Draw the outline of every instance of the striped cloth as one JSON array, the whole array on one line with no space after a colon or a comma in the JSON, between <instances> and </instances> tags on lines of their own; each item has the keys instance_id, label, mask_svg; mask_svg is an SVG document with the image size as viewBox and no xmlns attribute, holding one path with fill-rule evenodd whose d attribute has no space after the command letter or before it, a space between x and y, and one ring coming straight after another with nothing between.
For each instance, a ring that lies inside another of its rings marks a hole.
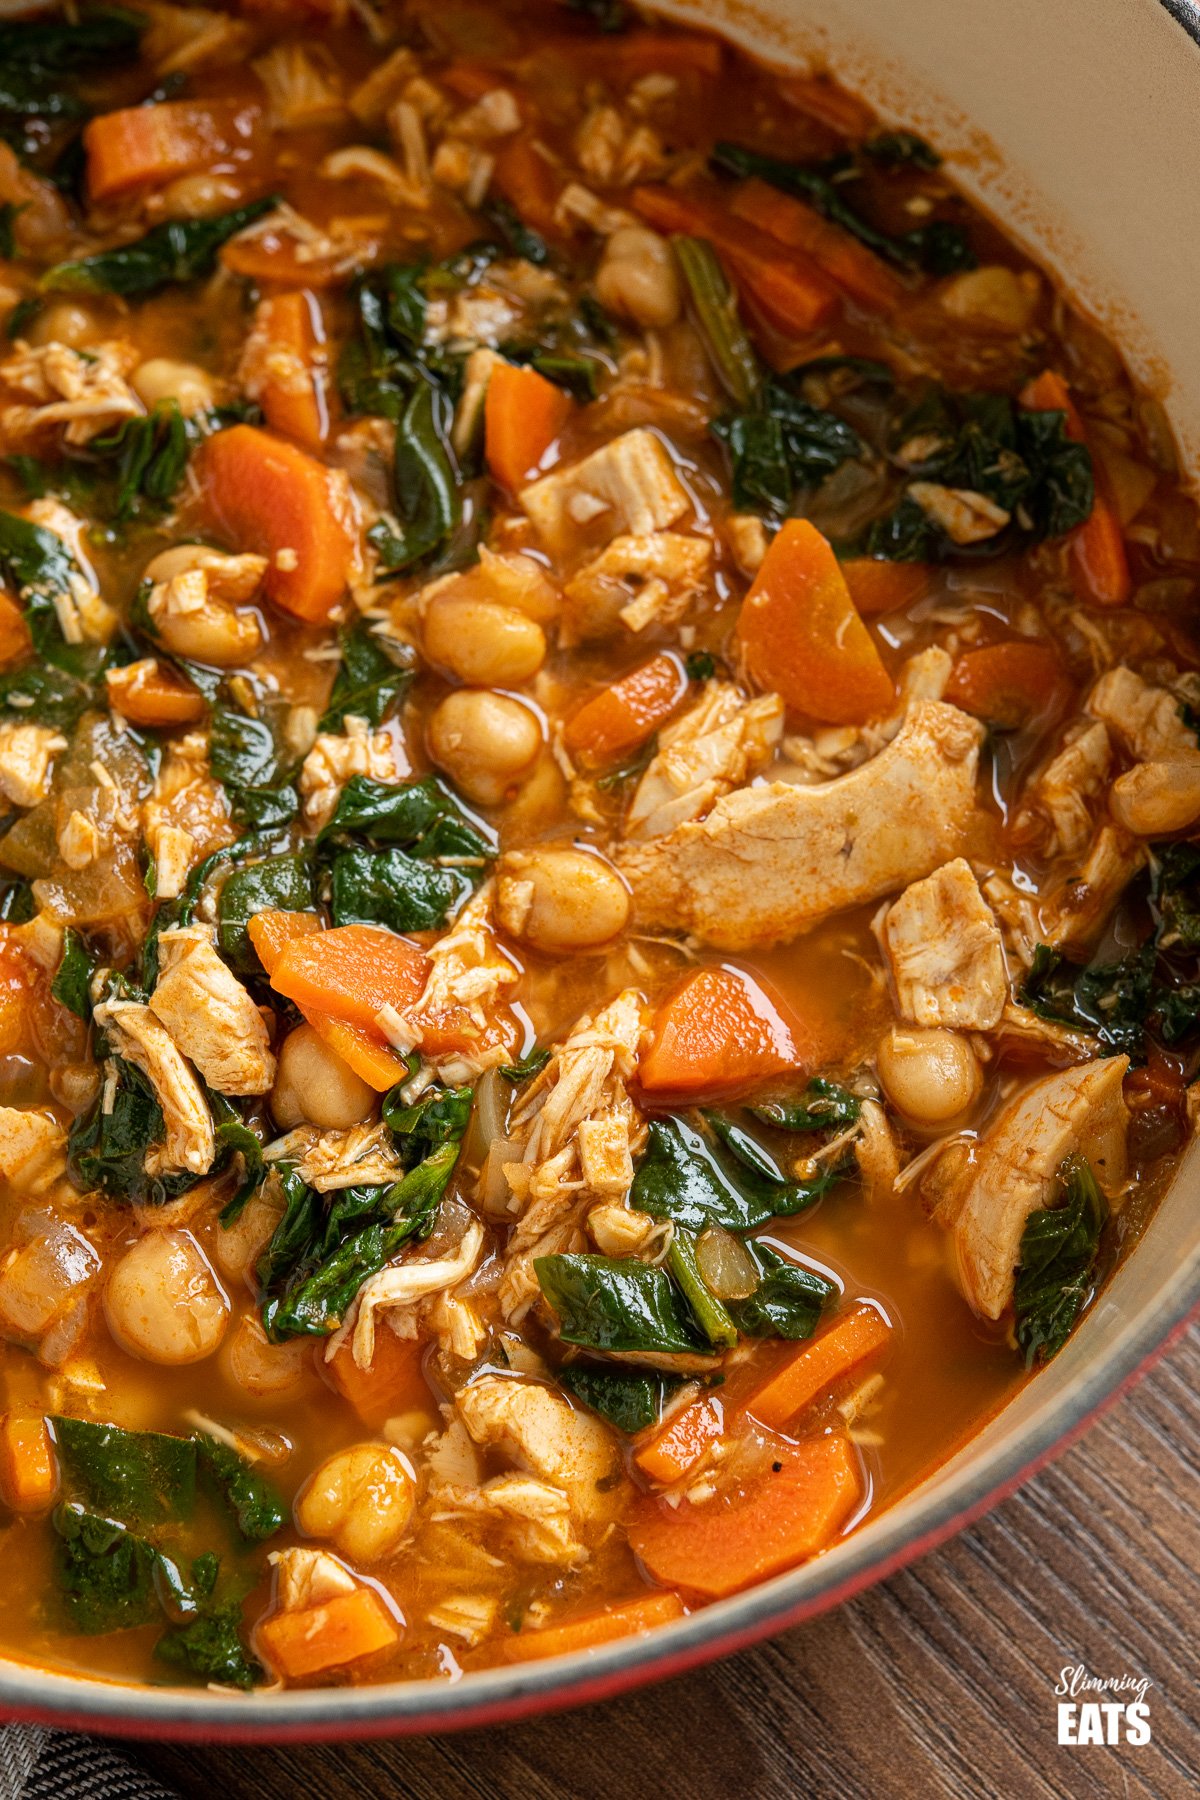
<instances>
[{"instance_id":1,"label":"striped cloth","mask_svg":"<svg viewBox=\"0 0 1200 1800\"><path fill-rule=\"evenodd\" d=\"M99 1740L23 1724L0 1728L0 1800L179 1800L178 1794L131 1764L118 1750Z\"/></svg>"}]
</instances>

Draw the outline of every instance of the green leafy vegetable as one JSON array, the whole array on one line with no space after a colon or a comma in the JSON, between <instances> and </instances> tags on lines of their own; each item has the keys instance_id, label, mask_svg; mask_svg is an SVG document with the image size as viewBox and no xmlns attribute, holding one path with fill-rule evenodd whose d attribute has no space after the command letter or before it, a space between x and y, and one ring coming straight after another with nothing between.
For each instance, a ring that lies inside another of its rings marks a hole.
<instances>
[{"instance_id":1,"label":"green leafy vegetable","mask_svg":"<svg viewBox=\"0 0 1200 1800\"><path fill-rule=\"evenodd\" d=\"M196 1447L193 1440L152 1432L128 1432L114 1425L61 1416L52 1418L66 1494L93 1509L142 1526L188 1519L194 1506L196 1482Z\"/></svg>"},{"instance_id":2,"label":"green leafy vegetable","mask_svg":"<svg viewBox=\"0 0 1200 1800\"><path fill-rule=\"evenodd\" d=\"M514 1084L519 1084L531 1079L545 1068L550 1059L551 1050L544 1048L536 1048L514 1064L501 1064L497 1072L505 1079Z\"/></svg>"},{"instance_id":3,"label":"green leafy vegetable","mask_svg":"<svg viewBox=\"0 0 1200 1800\"><path fill-rule=\"evenodd\" d=\"M235 1450L208 1435L199 1434L195 1440L201 1469L210 1479L234 1515L239 1532L248 1541L261 1542L273 1535L286 1522L287 1510L275 1487Z\"/></svg>"},{"instance_id":4,"label":"green leafy vegetable","mask_svg":"<svg viewBox=\"0 0 1200 1800\"><path fill-rule=\"evenodd\" d=\"M562 1365L556 1372L558 1382L571 1394L619 1430L631 1435L659 1422L666 1393L679 1384L676 1379L662 1373L627 1369L603 1369L580 1363Z\"/></svg>"},{"instance_id":5,"label":"green leafy vegetable","mask_svg":"<svg viewBox=\"0 0 1200 1800\"><path fill-rule=\"evenodd\" d=\"M155 1580L160 1555L151 1544L116 1521L95 1515L75 1503L58 1506L52 1518L58 1538L58 1575L71 1630L86 1635L96 1635L150 1623L160 1615Z\"/></svg>"},{"instance_id":6,"label":"green leafy vegetable","mask_svg":"<svg viewBox=\"0 0 1200 1800\"><path fill-rule=\"evenodd\" d=\"M381 570L389 575L409 568L442 550L462 522L462 502L457 468L449 437L454 409L448 395L424 382L416 383L397 421L393 473L397 505L404 524L399 532L390 535Z\"/></svg>"},{"instance_id":7,"label":"green leafy vegetable","mask_svg":"<svg viewBox=\"0 0 1200 1800\"><path fill-rule=\"evenodd\" d=\"M697 1233L714 1224L740 1233L757 1228L773 1217L791 1215L812 1203L833 1181L832 1173L807 1183L786 1181L757 1144L758 1164L750 1162L752 1139L715 1115L711 1122L725 1132L725 1141L714 1143L678 1116L650 1120L648 1147L636 1171L630 1197L631 1206L656 1218L671 1218L679 1228Z\"/></svg>"},{"instance_id":8,"label":"green leafy vegetable","mask_svg":"<svg viewBox=\"0 0 1200 1800\"><path fill-rule=\"evenodd\" d=\"M117 7L98 7L69 22L59 19L0 23L0 122L6 122L5 115L24 127L33 118L58 122L76 119L87 111L77 91L77 76L115 62L134 60L146 21L142 15Z\"/></svg>"},{"instance_id":9,"label":"green leafy vegetable","mask_svg":"<svg viewBox=\"0 0 1200 1800\"><path fill-rule=\"evenodd\" d=\"M191 282L212 272L220 246L280 204L278 196L268 196L211 219L173 220L161 224L133 243L77 260L58 263L42 277L42 289L53 292L107 292L126 298L145 296L165 286Z\"/></svg>"},{"instance_id":10,"label":"green leafy vegetable","mask_svg":"<svg viewBox=\"0 0 1200 1800\"><path fill-rule=\"evenodd\" d=\"M597 397L599 375L601 366L594 357L547 352L536 354L530 359L531 366L542 376L567 390L576 400L586 405Z\"/></svg>"},{"instance_id":11,"label":"green leafy vegetable","mask_svg":"<svg viewBox=\"0 0 1200 1800\"><path fill-rule=\"evenodd\" d=\"M739 1331L751 1336L774 1336L795 1340L808 1338L815 1329L824 1308L839 1292L834 1284L812 1271L785 1258L766 1244L750 1239L745 1245L760 1270L761 1280L754 1293L745 1298L727 1302L728 1310Z\"/></svg>"},{"instance_id":12,"label":"green leafy vegetable","mask_svg":"<svg viewBox=\"0 0 1200 1800\"><path fill-rule=\"evenodd\" d=\"M442 925L471 890L472 882L459 870L440 868L398 849L374 851L354 847L341 852L333 858L331 908L335 927L353 923L377 923L399 933L432 928Z\"/></svg>"},{"instance_id":13,"label":"green leafy vegetable","mask_svg":"<svg viewBox=\"0 0 1200 1800\"><path fill-rule=\"evenodd\" d=\"M186 1668L192 1674L206 1681L247 1691L265 1679L265 1670L246 1648L241 1635L241 1605L232 1605L204 1614L164 1634L155 1647L154 1656L168 1663Z\"/></svg>"},{"instance_id":14,"label":"green leafy vegetable","mask_svg":"<svg viewBox=\"0 0 1200 1800\"><path fill-rule=\"evenodd\" d=\"M399 660L397 653L361 619L341 633L341 659L328 706L320 722L321 732L341 731L348 713L365 719L371 727L378 728L399 703L413 679L413 666Z\"/></svg>"},{"instance_id":15,"label":"green leafy vegetable","mask_svg":"<svg viewBox=\"0 0 1200 1800\"><path fill-rule=\"evenodd\" d=\"M618 33L626 29L629 22L629 11L624 0L567 0L570 10L590 20L600 32L607 34Z\"/></svg>"},{"instance_id":16,"label":"green leafy vegetable","mask_svg":"<svg viewBox=\"0 0 1200 1800\"><path fill-rule=\"evenodd\" d=\"M737 297L711 244L704 239L678 234L671 239L674 256L684 280L691 311L722 386L741 409L751 408L762 384L762 371L738 312Z\"/></svg>"},{"instance_id":17,"label":"green leafy vegetable","mask_svg":"<svg viewBox=\"0 0 1200 1800\"><path fill-rule=\"evenodd\" d=\"M21 668L0 673L0 710L11 719L34 719L39 723L67 733L73 732L81 717L96 697L92 683L77 678L64 670L30 661Z\"/></svg>"},{"instance_id":18,"label":"green leafy vegetable","mask_svg":"<svg viewBox=\"0 0 1200 1800\"><path fill-rule=\"evenodd\" d=\"M738 1330L727 1308L708 1288L698 1267L695 1234L676 1227L668 1252L669 1270L685 1299L698 1328L715 1350L731 1349L738 1341Z\"/></svg>"},{"instance_id":19,"label":"green leafy vegetable","mask_svg":"<svg viewBox=\"0 0 1200 1800\"><path fill-rule=\"evenodd\" d=\"M716 419L710 429L726 449L730 460L734 507L758 512L781 518L792 505L797 489L815 486L851 458L865 455L865 447L856 432L832 411L813 406L796 391L791 378L773 377L764 380L754 409Z\"/></svg>"},{"instance_id":20,"label":"green leafy vegetable","mask_svg":"<svg viewBox=\"0 0 1200 1800\"><path fill-rule=\"evenodd\" d=\"M17 254L15 235L15 222L20 213L25 208L11 201L0 204L0 259L13 260Z\"/></svg>"},{"instance_id":21,"label":"green leafy vegetable","mask_svg":"<svg viewBox=\"0 0 1200 1800\"><path fill-rule=\"evenodd\" d=\"M310 859L302 853L287 853L245 865L231 873L222 885L217 902L218 946L222 954L239 974L260 973L262 967L248 932L249 921L260 912L275 909L308 912L314 909L313 878Z\"/></svg>"},{"instance_id":22,"label":"green leafy vegetable","mask_svg":"<svg viewBox=\"0 0 1200 1800\"><path fill-rule=\"evenodd\" d=\"M614 1259L592 1254L562 1254L538 1258L533 1265L544 1297L557 1316L562 1340L590 1349L639 1355L694 1354L705 1352L706 1344L696 1331L683 1300L664 1271L632 1259Z\"/></svg>"},{"instance_id":23,"label":"green leafy vegetable","mask_svg":"<svg viewBox=\"0 0 1200 1800\"><path fill-rule=\"evenodd\" d=\"M78 933L69 928L64 933L62 957L51 985L51 992L54 998L82 1020L91 1017L90 983L95 965Z\"/></svg>"},{"instance_id":24,"label":"green leafy vegetable","mask_svg":"<svg viewBox=\"0 0 1200 1800\"><path fill-rule=\"evenodd\" d=\"M213 709L210 725L209 754L211 774L224 785L235 820L256 828L276 827L292 821L298 810L298 796L287 778L288 769L269 723L222 706Z\"/></svg>"},{"instance_id":25,"label":"green leafy vegetable","mask_svg":"<svg viewBox=\"0 0 1200 1800\"><path fill-rule=\"evenodd\" d=\"M1020 994L1021 1002L1043 1019L1094 1034L1112 1053L1127 1053L1139 1060L1143 1055L1146 1024L1155 1004L1155 945L1151 942L1114 964L1092 964L1082 970L1065 962L1061 953L1046 945L1038 945Z\"/></svg>"},{"instance_id":26,"label":"green leafy vegetable","mask_svg":"<svg viewBox=\"0 0 1200 1800\"><path fill-rule=\"evenodd\" d=\"M260 1139L243 1118L232 1101L217 1091L209 1089L207 1094L218 1152L218 1168L235 1154L242 1158L243 1178L237 1190L220 1215L223 1224L227 1226L239 1215L246 1202L262 1182L265 1166Z\"/></svg>"},{"instance_id":27,"label":"green leafy vegetable","mask_svg":"<svg viewBox=\"0 0 1200 1800\"><path fill-rule=\"evenodd\" d=\"M1058 1173L1065 1198L1060 1206L1031 1213L1022 1234L1019 1265L1014 1294L1015 1336L1029 1368L1037 1360L1049 1360L1063 1347L1090 1291L1108 1208L1088 1161L1079 1154L1066 1158Z\"/></svg>"},{"instance_id":28,"label":"green leafy vegetable","mask_svg":"<svg viewBox=\"0 0 1200 1800\"><path fill-rule=\"evenodd\" d=\"M157 405L148 415L124 421L117 431L108 436L91 439L89 453L114 460L115 498L108 515L119 522L139 513L165 511L184 480L193 439L178 403L173 400Z\"/></svg>"},{"instance_id":29,"label":"green leafy vegetable","mask_svg":"<svg viewBox=\"0 0 1200 1800\"><path fill-rule=\"evenodd\" d=\"M334 815L321 834L322 839L341 834L367 837L372 843L397 845L422 855L488 859L495 854L494 846L463 811L453 794L434 777L402 783L386 783L354 775L343 788Z\"/></svg>"},{"instance_id":30,"label":"green leafy vegetable","mask_svg":"<svg viewBox=\"0 0 1200 1800\"><path fill-rule=\"evenodd\" d=\"M862 144L863 152L873 161L886 168L908 167L928 171L934 170L941 166L941 155L921 137L907 130L888 130L876 134Z\"/></svg>"},{"instance_id":31,"label":"green leafy vegetable","mask_svg":"<svg viewBox=\"0 0 1200 1800\"><path fill-rule=\"evenodd\" d=\"M129 1203L159 1203L177 1196L195 1183L192 1175L148 1176L145 1166L147 1151L164 1141L165 1127L162 1111L150 1082L136 1066L115 1055L105 1062L106 1076L112 1078L111 1093L107 1081L87 1112L73 1122L68 1137L69 1168L75 1182L84 1191L98 1187L114 1199Z\"/></svg>"},{"instance_id":32,"label":"green leafy vegetable","mask_svg":"<svg viewBox=\"0 0 1200 1800\"><path fill-rule=\"evenodd\" d=\"M767 1102L749 1108L754 1117L765 1123L790 1132L810 1132L832 1128L840 1130L854 1124L860 1116L862 1100L848 1090L825 1078L812 1079L797 1102Z\"/></svg>"},{"instance_id":33,"label":"green leafy vegetable","mask_svg":"<svg viewBox=\"0 0 1200 1800\"><path fill-rule=\"evenodd\" d=\"M716 675L717 665L716 660L710 652L703 651L690 653L685 659L685 669L689 679L695 681L704 681L712 679Z\"/></svg>"},{"instance_id":34,"label":"green leafy vegetable","mask_svg":"<svg viewBox=\"0 0 1200 1800\"><path fill-rule=\"evenodd\" d=\"M419 782L391 785L356 776L348 783L322 838L355 835L392 849L345 847L333 856L331 905L335 924L372 921L401 932L429 928L442 924L475 886L495 848L469 820L450 793L432 777Z\"/></svg>"}]
</instances>

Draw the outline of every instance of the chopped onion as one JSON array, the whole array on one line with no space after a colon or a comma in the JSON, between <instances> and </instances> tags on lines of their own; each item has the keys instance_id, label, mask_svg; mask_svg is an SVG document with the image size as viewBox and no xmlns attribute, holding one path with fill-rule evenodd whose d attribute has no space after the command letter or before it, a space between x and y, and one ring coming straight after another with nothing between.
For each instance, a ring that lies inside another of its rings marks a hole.
<instances>
[{"instance_id":1,"label":"chopped onion","mask_svg":"<svg viewBox=\"0 0 1200 1800\"><path fill-rule=\"evenodd\" d=\"M715 1226L703 1232L697 1243L696 1255L699 1271L706 1285L716 1298L723 1300L736 1300L745 1298L755 1291L759 1283L759 1273L751 1255L739 1239L723 1227Z\"/></svg>"}]
</instances>

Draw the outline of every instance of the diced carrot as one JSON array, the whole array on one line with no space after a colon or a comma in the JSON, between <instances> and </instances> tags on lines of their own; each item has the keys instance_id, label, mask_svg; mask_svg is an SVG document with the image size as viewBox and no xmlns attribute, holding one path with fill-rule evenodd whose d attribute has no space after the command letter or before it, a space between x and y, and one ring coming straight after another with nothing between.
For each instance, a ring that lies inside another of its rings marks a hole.
<instances>
[{"instance_id":1,"label":"diced carrot","mask_svg":"<svg viewBox=\"0 0 1200 1800\"><path fill-rule=\"evenodd\" d=\"M502 1641L502 1653L506 1662L538 1660L592 1649L617 1639L652 1630L685 1616L685 1608L676 1593L657 1592L630 1602L606 1607L540 1630L520 1633Z\"/></svg>"},{"instance_id":2,"label":"diced carrot","mask_svg":"<svg viewBox=\"0 0 1200 1800\"><path fill-rule=\"evenodd\" d=\"M367 1369L360 1368L354 1358L351 1341L344 1341L332 1359L325 1365L335 1384L365 1424L374 1430L380 1430L389 1419L413 1412L434 1413L434 1402L422 1372L423 1344L419 1338L402 1338L386 1326L376 1331L373 1359Z\"/></svg>"},{"instance_id":3,"label":"diced carrot","mask_svg":"<svg viewBox=\"0 0 1200 1800\"><path fill-rule=\"evenodd\" d=\"M704 1395L676 1412L649 1441L636 1451L634 1460L645 1475L661 1485L669 1485L679 1479L724 1432L725 1410L722 1400L714 1395Z\"/></svg>"},{"instance_id":4,"label":"diced carrot","mask_svg":"<svg viewBox=\"0 0 1200 1800\"><path fill-rule=\"evenodd\" d=\"M779 241L807 254L843 292L866 308L891 316L905 300L905 285L871 250L805 203L759 179L752 179L739 188L731 201L731 211Z\"/></svg>"},{"instance_id":5,"label":"diced carrot","mask_svg":"<svg viewBox=\"0 0 1200 1800\"><path fill-rule=\"evenodd\" d=\"M736 630L748 673L761 688L779 693L787 705L827 724L861 724L890 710L895 687L874 642L855 609L846 581L829 542L806 520L788 520L776 534L744 600Z\"/></svg>"},{"instance_id":6,"label":"diced carrot","mask_svg":"<svg viewBox=\"0 0 1200 1800\"><path fill-rule=\"evenodd\" d=\"M281 609L311 623L322 623L344 596L356 553L347 489L341 477L292 444L242 423L209 437L195 461L204 501L215 526L239 548L268 556L266 594Z\"/></svg>"},{"instance_id":7,"label":"diced carrot","mask_svg":"<svg viewBox=\"0 0 1200 1800\"><path fill-rule=\"evenodd\" d=\"M1125 604L1132 594L1132 579L1118 512L1102 462L1092 455L1095 495L1091 516L1071 534L1069 554L1073 586L1080 599L1105 607ZM1022 391L1021 402L1027 409L1062 411L1066 416L1066 433L1074 441L1087 444L1085 427L1064 378L1053 370L1045 370Z\"/></svg>"},{"instance_id":8,"label":"diced carrot","mask_svg":"<svg viewBox=\"0 0 1200 1800\"><path fill-rule=\"evenodd\" d=\"M697 75L715 79L721 74L723 63L723 46L715 37L640 29L615 38L606 43L589 39L586 48L588 60L593 63L602 62L622 74L630 76L647 72L672 75Z\"/></svg>"},{"instance_id":9,"label":"diced carrot","mask_svg":"<svg viewBox=\"0 0 1200 1800\"><path fill-rule=\"evenodd\" d=\"M959 656L952 668L943 698L985 722L1001 729L1016 729L1038 719L1043 721L1062 709L1071 693L1057 653L1048 643L1016 639L970 649Z\"/></svg>"},{"instance_id":10,"label":"diced carrot","mask_svg":"<svg viewBox=\"0 0 1200 1800\"><path fill-rule=\"evenodd\" d=\"M778 91L785 100L840 135L849 138L864 136L872 129L873 118L864 104L823 77L786 76L779 81Z\"/></svg>"},{"instance_id":11,"label":"diced carrot","mask_svg":"<svg viewBox=\"0 0 1200 1800\"><path fill-rule=\"evenodd\" d=\"M259 303L250 342L258 349L252 375L267 424L312 450L319 450L331 428L324 326L320 310L314 294L301 290L270 296Z\"/></svg>"},{"instance_id":12,"label":"diced carrot","mask_svg":"<svg viewBox=\"0 0 1200 1800\"><path fill-rule=\"evenodd\" d=\"M820 1335L789 1352L764 1383L750 1395L745 1408L761 1423L772 1429L784 1429L809 1403L831 1388L888 1342L892 1328L873 1306L860 1305L840 1318Z\"/></svg>"},{"instance_id":13,"label":"diced carrot","mask_svg":"<svg viewBox=\"0 0 1200 1800\"><path fill-rule=\"evenodd\" d=\"M279 1612L263 1621L257 1628L258 1645L265 1657L285 1678L297 1680L377 1654L399 1641L399 1625L375 1589L365 1586L318 1605L299 1610Z\"/></svg>"},{"instance_id":14,"label":"diced carrot","mask_svg":"<svg viewBox=\"0 0 1200 1800\"><path fill-rule=\"evenodd\" d=\"M859 556L842 561L841 570L856 611L862 616L873 616L902 609L923 598L930 586L933 571L925 564Z\"/></svg>"},{"instance_id":15,"label":"diced carrot","mask_svg":"<svg viewBox=\"0 0 1200 1800\"><path fill-rule=\"evenodd\" d=\"M501 361L495 363L488 380L485 403L485 457L492 476L512 493L519 489L538 469L574 410L570 394L532 369Z\"/></svg>"},{"instance_id":16,"label":"diced carrot","mask_svg":"<svg viewBox=\"0 0 1200 1800\"><path fill-rule=\"evenodd\" d=\"M653 1578L712 1599L731 1594L798 1564L822 1550L843 1526L860 1498L862 1482L856 1455L846 1438L825 1435L795 1445L781 1438L771 1447L772 1460L766 1471L696 1504L685 1499L674 1507L661 1498L646 1496L635 1505L628 1519L629 1542Z\"/></svg>"},{"instance_id":17,"label":"diced carrot","mask_svg":"<svg viewBox=\"0 0 1200 1800\"><path fill-rule=\"evenodd\" d=\"M0 665L9 663L28 653L31 647L31 637L20 605L7 594L0 592Z\"/></svg>"},{"instance_id":18,"label":"diced carrot","mask_svg":"<svg viewBox=\"0 0 1200 1800\"><path fill-rule=\"evenodd\" d=\"M428 960L418 946L383 927L367 924L351 924L315 934L309 933L294 938L285 947L271 974L271 985L303 1008L311 1007L373 1029L381 1011L390 1007L403 1012L422 995L428 971Z\"/></svg>"},{"instance_id":19,"label":"diced carrot","mask_svg":"<svg viewBox=\"0 0 1200 1800\"><path fill-rule=\"evenodd\" d=\"M301 258L299 241L285 229L272 227L233 237L220 250L219 259L223 267L246 280L262 283L273 283L289 288L321 289L348 283L354 273L343 252L334 252L305 260Z\"/></svg>"},{"instance_id":20,"label":"diced carrot","mask_svg":"<svg viewBox=\"0 0 1200 1800\"><path fill-rule=\"evenodd\" d=\"M0 1500L15 1513L34 1513L48 1510L55 1500L58 1489L57 1461L44 1417L12 1411L5 1415L0 1426Z\"/></svg>"},{"instance_id":21,"label":"diced carrot","mask_svg":"<svg viewBox=\"0 0 1200 1800\"><path fill-rule=\"evenodd\" d=\"M676 1096L689 1098L741 1091L778 1074L805 1070L814 1064L815 1050L798 1022L786 1013L781 1002L748 974L731 966L694 969L661 1003L652 1022L649 1046L640 1058L638 1080L646 1097Z\"/></svg>"},{"instance_id":22,"label":"diced carrot","mask_svg":"<svg viewBox=\"0 0 1200 1800\"><path fill-rule=\"evenodd\" d=\"M84 128L83 141L87 156L87 183L92 201L104 201L139 186L165 183L180 176L230 158L235 150L248 148L261 115L259 109L231 101L180 100L122 109L95 117Z\"/></svg>"},{"instance_id":23,"label":"diced carrot","mask_svg":"<svg viewBox=\"0 0 1200 1800\"><path fill-rule=\"evenodd\" d=\"M588 700L572 715L564 730L564 743L569 752L589 767L598 767L641 745L675 710L687 690L687 678L676 657L663 653L648 660Z\"/></svg>"},{"instance_id":24,"label":"diced carrot","mask_svg":"<svg viewBox=\"0 0 1200 1800\"><path fill-rule=\"evenodd\" d=\"M525 132L506 138L496 157L491 184L515 210L522 221L543 235L552 235L558 231L557 206L564 182L554 168L539 151Z\"/></svg>"},{"instance_id":25,"label":"diced carrot","mask_svg":"<svg viewBox=\"0 0 1200 1800\"><path fill-rule=\"evenodd\" d=\"M301 1008L306 1020L323 1040L337 1053L362 1080L379 1092L386 1092L408 1073L408 1065L387 1043L380 1032L359 1024L333 1017L317 1008ZM295 938L307 936L323 929L317 914L270 909L251 918L248 925L250 938L268 976L272 974L287 944Z\"/></svg>"},{"instance_id":26,"label":"diced carrot","mask_svg":"<svg viewBox=\"0 0 1200 1800\"><path fill-rule=\"evenodd\" d=\"M207 713L207 702L198 690L168 665L153 658L145 658L105 673L109 705L132 724L153 728L164 728L198 722Z\"/></svg>"}]
</instances>

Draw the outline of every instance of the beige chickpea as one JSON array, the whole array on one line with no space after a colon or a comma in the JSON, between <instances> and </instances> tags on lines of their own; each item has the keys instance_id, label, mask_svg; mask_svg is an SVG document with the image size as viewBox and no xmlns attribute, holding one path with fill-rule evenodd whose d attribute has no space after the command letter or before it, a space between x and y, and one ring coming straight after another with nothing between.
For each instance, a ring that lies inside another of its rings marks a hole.
<instances>
[{"instance_id":1,"label":"beige chickpea","mask_svg":"<svg viewBox=\"0 0 1200 1800\"><path fill-rule=\"evenodd\" d=\"M901 1026L892 1026L879 1042L876 1054L877 1071L886 1096L907 1121L917 1128L943 1126L967 1111L982 1090L982 1072L968 1039L948 1029Z\"/></svg>"},{"instance_id":2,"label":"beige chickpea","mask_svg":"<svg viewBox=\"0 0 1200 1800\"><path fill-rule=\"evenodd\" d=\"M221 1347L219 1359L221 1368L231 1382L246 1393L256 1397L272 1397L293 1390L312 1374L313 1350L312 1340L300 1338L276 1345L269 1341L258 1317L251 1312L242 1316Z\"/></svg>"},{"instance_id":3,"label":"beige chickpea","mask_svg":"<svg viewBox=\"0 0 1200 1800\"><path fill-rule=\"evenodd\" d=\"M156 584L151 590L147 609L159 642L175 655L225 668L245 665L262 646L262 630L258 617L253 612L240 612L211 595L207 578L201 571Z\"/></svg>"},{"instance_id":4,"label":"beige chickpea","mask_svg":"<svg viewBox=\"0 0 1200 1800\"><path fill-rule=\"evenodd\" d=\"M271 1112L278 1126L285 1131L304 1122L326 1129L346 1129L365 1120L372 1113L377 1097L375 1091L306 1023L292 1030L279 1050L275 1083L271 1095Z\"/></svg>"},{"instance_id":5,"label":"beige chickpea","mask_svg":"<svg viewBox=\"0 0 1200 1800\"><path fill-rule=\"evenodd\" d=\"M152 1230L137 1240L117 1262L108 1279L104 1299L105 1317L114 1340L130 1355L162 1365L182 1365L198 1361L216 1352L229 1321L229 1303L194 1236L185 1230Z\"/></svg>"},{"instance_id":6,"label":"beige chickpea","mask_svg":"<svg viewBox=\"0 0 1200 1800\"><path fill-rule=\"evenodd\" d=\"M221 1275L230 1281L247 1283L252 1286L254 1267L283 1215L282 1199L271 1199L271 1190L275 1184L271 1182L265 1190L251 1197L231 1225L220 1227L212 1236L212 1255Z\"/></svg>"},{"instance_id":7,"label":"beige chickpea","mask_svg":"<svg viewBox=\"0 0 1200 1800\"><path fill-rule=\"evenodd\" d=\"M235 207L241 196L241 191L236 183L228 178L206 173L199 173L180 177L169 183L161 190L160 199L163 210L167 217L174 219L194 219L214 217Z\"/></svg>"},{"instance_id":8,"label":"beige chickpea","mask_svg":"<svg viewBox=\"0 0 1200 1800\"><path fill-rule=\"evenodd\" d=\"M395 1551L407 1531L414 1505L415 1484L401 1453L382 1445L363 1444L336 1452L318 1468L296 1499L294 1514L297 1527L304 1535L329 1541L351 1562L358 1566L383 1560Z\"/></svg>"},{"instance_id":9,"label":"beige chickpea","mask_svg":"<svg viewBox=\"0 0 1200 1800\"><path fill-rule=\"evenodd\" d=\"M77 302L60 301L47 307L34 318L24 335L28 342L40 347L54 343L62 344L72 348L83 348L98 342L104 333L91 312Z\"/></svg>"},{"instance_id":10,"label":"beige chickpea","mask_svg":"<svg viewBox=\"0 0 1200 1800\"><path fill-rule=\"evenodd\" d=\"M679 277L670 244L657 233L639 225L620 228L609 237L594 283L597 298L606 309L645 328L660 328L672 324L680 315L682 300Z\"/></svg>"},{"instance_id":11,"label":"beige chickpea","mask_svg":"<svg viewBox=\"0 0 1200 1800\"><path fill-rule=\"evenodd\" d=\"M497 870L497 916L504 930L536 948L549 951L579 951L596 948L611 941L626 925L630 910L630 894L614 868L600 856L572 849L539 851L514 852L502 857Z\"/></svg>"},{"instance_id":12,"label":"beige chickpea","mask_svg":"<svg viewBox=\"0 0 1200 1800\"><path fill-rule=\"evenodd\" d=\"M436 765L447 773L467 797L482 805L498 805L514 793L522 778L532 770L542 745L542 732L539 720L532 710L513 698L485 690L464 690L451 693L436 707L428 723L427 738L429 753Z\"/></svg>"},{"instance_id":13,"label":"beige chickpea","mask_svg":"<svg viewBox=\"0 0 1200 1800\"><path fill-rule=\"evenodd\" d=\"M539 624L517 608L491 601L447 594L431 601L423 619L423 645L427 658L467 684L479 687L517 685L529 679L542 665L546 652L546 638Z\"/></svg>"},{"instance_id":14,"label":"beige chickpea","mask_svg":"<svg viewBox=\"0 0 1200 1800\"><path fill-rule=\"evenodd\" d=\"M214 405L215 391L211 377L200 366L164 357L154 357L138 365L130 375L130 384L145 406L151 408L160 402L175 400L184 414L189 416L207 409Z\"/></svg>"}]
</instances>

